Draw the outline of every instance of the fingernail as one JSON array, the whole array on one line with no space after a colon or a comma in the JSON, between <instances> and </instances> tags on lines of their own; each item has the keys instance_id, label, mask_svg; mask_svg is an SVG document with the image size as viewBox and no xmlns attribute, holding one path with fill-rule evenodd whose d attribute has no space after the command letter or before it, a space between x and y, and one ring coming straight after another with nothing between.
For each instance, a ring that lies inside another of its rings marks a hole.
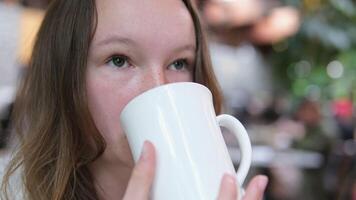
<instances>
[{"instance_id":1,"label":"fingernail","mask_svg":"<svg viewBox=\"0 0 356 200\"><path fill-rule=\"evenodd\" d=\"M141 154L141 158L142 160L146 160L148 157L149 156L148 147L149 143L148 145L148 141L145 141L143 145L142 151Z\"/></svg>"},{"instance_id":2,"label":"fingernail","mask_svg":"<svg viewBox=\"0 0 356 200\"><path fill-rule=\"evenodd\" d=\"M232 174L225 173L223 178L230 184L234 185L235 187L236 183L236 179L235 176L231 175Z\"/></svg>"},{"instance_id":3,"label":"fingernail","mask_svg":"<svg viewBox=\"0 0 356 200\"><path fill-rule=\"evenodd\" d=\"M259 178L258 185L259 189L261 190L265 190L266 187L268 182L268 178L266 176L262 176Z\"/></svg>"}]
</instances>

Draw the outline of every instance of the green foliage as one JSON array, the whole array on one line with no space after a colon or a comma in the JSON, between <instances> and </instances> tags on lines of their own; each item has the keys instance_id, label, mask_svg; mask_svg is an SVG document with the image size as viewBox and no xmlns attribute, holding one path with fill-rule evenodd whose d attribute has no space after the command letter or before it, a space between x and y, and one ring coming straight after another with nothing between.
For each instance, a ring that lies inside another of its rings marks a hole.
<instances>
[{"instance_id":1,"label":"green foliage","mask_svg":"<svg viewBox=\"0 0 356 200\"><path fill-rule=\"evenodd\" d=\"M302 18L302 23L299 32L293 37L274 45L274 50L271 56L271 62L274 67L274 74L278 84L286 90L290 91L291 95L298 98L307 96L323 100L333 99L345 96L352 97L355 102L356 94L356 2L351 0L285 0L284 4L296 6L300 10Z\"/></svg>"}]
</instances>

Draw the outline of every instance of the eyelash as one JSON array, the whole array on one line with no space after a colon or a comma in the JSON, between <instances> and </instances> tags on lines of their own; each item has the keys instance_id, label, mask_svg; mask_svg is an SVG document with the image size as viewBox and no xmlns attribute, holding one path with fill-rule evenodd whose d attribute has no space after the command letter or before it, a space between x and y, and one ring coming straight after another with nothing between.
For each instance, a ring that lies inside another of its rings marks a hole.
<instances>
[{"instance_id":1,"label":"eyelash","mask_svg":"<svg viewBox=\"0 0 356 200\"><path fill-rule=\"evenodd\" d=\"M182 70L189 70L190 68L190 64L188 60L189 59L183 58L179 58L181 59L178 59L171 63L169 66L176 64L178 62L182 62L184 66L184 69ZM175 69L178 71L180 71L180 69Z\"/></svg>"},{"instance_id":2,"label":"eyelash","mask_svg":"<svg viewBox=\"0 0 356 200\"><path fill-rule=\"evenodd\" d=\"M123 68L125 68L126 67L118 66L114 63L114 60L115 58L119 59L123 59L123 66L126 62L129 66L127 67L131 66L130 60L129 57L128 57L124 55L113 55L109 57L105 63L110 65L114 67ZM182 69L175 69L176 71L189 70L191 69L191 63L188 58L180 58L175 60L170 64L169 64L168 68L170 68L170 66L176 64L178 62L182 62L184 64L184 68ZM112 61L113 63L111 63Z\"/></svg>"},{"instance_id":3,"label":"eyelash","mask_svg":"<svg viewBox=\"0 0 356 200\"><path fill-rule=\"evenodd\" d=\"M124 59L122 60L126 63L123 64L128 63L130 65L131 65L129 61L129 58L127 56L121 55L112 55L114 56L110 56L109 59L104 63L109 64L115 67L121 68L121 65L120 67L116 65L115 66L114 60L115 58L120 59ZM112 64L110 63L113 62Z\"/></svg>"}]
</instances>

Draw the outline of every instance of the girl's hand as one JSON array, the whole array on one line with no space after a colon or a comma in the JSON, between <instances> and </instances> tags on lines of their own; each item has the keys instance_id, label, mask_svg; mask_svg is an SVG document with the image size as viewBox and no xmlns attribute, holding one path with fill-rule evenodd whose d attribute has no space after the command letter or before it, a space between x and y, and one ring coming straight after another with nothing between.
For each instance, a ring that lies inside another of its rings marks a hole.
<instances>
[{"instance_id":1,"label":"girl's hand","mask_svg":"<svg viewBox=\"0 0 356 200\"><path fill-rule=\"evenodd\" d=\"M149 199L149 196L151 188L155 173L156 158L154 146L151 142L145 141L143 146L143 150L139 159L137 163L134 168L125 193L123 200L145 200Z\"/></svg>"},{"instance_id":2,"label":"girl's hand","mask_svg":"<svg viewBox=\"0 0 356 200\"><path fill-rule=\"evenodd\" d=\"M258 175L253 178L248 185L244 195L243 200L262 200L264 191L267 185L268 179L267 177L262 175ZM238 196L237 189L237 183L235 176L229 175L226 174L222 179L218 200L236 200Z\"/></svg>"},{"instance_id":3,"label":"girl's hand","mask_svg":"<svg viewBox=\"0 0 356 200\"><path fill-rule=\"evenodd\" d=\"M139 159L137 163L134 168L125 193L123 200L130 200L134 199L139 200L145 200L149 199L150 192L154 177L155 174L156 160L155 150L153 144L150 142L146 141L143 146L143 150ZM250 182L246 190L243 200L258 200L262 199L265 188L268 180L266 176L259 175L253 178ZM236 200L238 195L237 192L237 185L235 177L230 175L224 175L221 183L219 195L217 200Z\"/></svg>"}]
</instances>

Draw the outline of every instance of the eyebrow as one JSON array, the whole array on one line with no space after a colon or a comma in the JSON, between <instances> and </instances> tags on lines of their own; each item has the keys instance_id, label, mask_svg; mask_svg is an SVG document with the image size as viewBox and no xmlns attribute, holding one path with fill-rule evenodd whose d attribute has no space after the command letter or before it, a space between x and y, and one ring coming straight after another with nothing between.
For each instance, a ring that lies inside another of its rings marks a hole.
<instances>
[{"instance_id":1,"label":"eyebrow","mask_svg":"<svg viewBox=\"0 0 356 200\"><path fill-rule=\"evenodd\" d=\"M122 43L128 45L134 45L136 44L135 41L129 38L116 36L109 36L104 39L97 42L98 43L94 45L97 46L103 46L107 45L111 43Z\"/></svg>"},{"instance_id":2,"label":"eyebrow","mask_svg":"<svg viewBox=\"0 0 356 200\"><path fill-rule=\"evenodd\" d=\"M191 51L195 52L196 50L196 46L192 44L187 44L182 46L181 46L173 50L175 51L173 52Z\"/></svg>"},{"instance_id":3,"label":"eyebrow","mask_svg":"<svg viewBox=\"0 0 356 200\"><path fill-rule=\"evenodd\" d=\"M113 43L120 43L124 44L128 46L137 46L137 43L133 40L129 38L125 37L117 36L110 36L98 41L95 45L96 46L101 47L99 46L104 46ZM174 49L174 52L191 51L195 52L196 50L196 45L194 44L188 44L190 43L183 45L178 47Z\"/></svg>"}]
</instances>

